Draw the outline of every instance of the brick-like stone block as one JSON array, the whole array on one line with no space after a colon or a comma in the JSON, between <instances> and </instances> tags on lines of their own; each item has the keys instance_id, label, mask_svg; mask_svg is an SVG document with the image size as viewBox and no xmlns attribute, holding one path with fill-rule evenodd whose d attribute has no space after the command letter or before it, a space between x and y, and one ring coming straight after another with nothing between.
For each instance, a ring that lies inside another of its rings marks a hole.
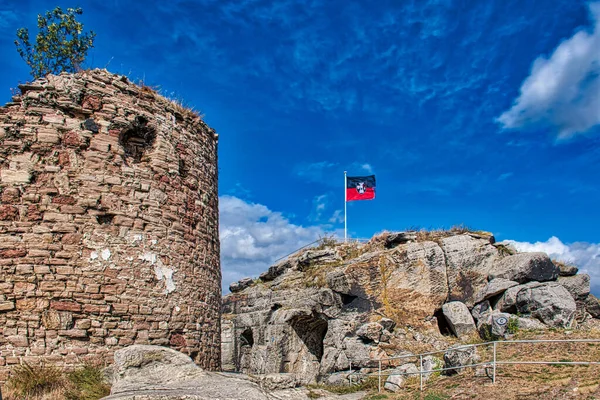
<instances>
[{"instance_id":1,"label":"brick-like stone block","mask_svg":"<svg viewBox=\"0 0 600 400\"><path fill-rule=\"evenodd\" d=\"M75 302L57 301L51 301L50 304L50 308L59 311L61 311L80 312L82 308L81 306L82 305Z\"/></svg>"}]
</instances>

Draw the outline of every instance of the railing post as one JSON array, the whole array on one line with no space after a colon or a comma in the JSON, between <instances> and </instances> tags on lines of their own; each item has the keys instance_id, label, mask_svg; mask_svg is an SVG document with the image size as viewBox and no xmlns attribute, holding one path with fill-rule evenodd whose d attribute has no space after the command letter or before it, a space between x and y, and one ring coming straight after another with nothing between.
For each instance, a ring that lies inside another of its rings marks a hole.
<instances>
[{"instance_id":1,"label":"railing post","mask_svg":"<svg viewBox=\"0 0 600 400\"><path fill-rule=\"evenodd\" d=\"M381 360L379 360L378 363L378 392L381 393Z\"/></svg>"},{"instance_id":2,"label":"railing post","mask_svg":"<svg viewBox=\"0 0 600 400\"><path fill-rule=\"evenodd\" d=\"M492 383L495 384L496 378L496 346L497 342L495 340L493 343L493 372Z\"/></svg>"},{"instance_id":3,"label":"railing post","mask_svg":"<svg viewBox=\"0 0 600 400\"><path fill-rule=\"evenodd\" d=\"M420 361L420 391L423 391L423 358L422 354L419 355Z\"/></svg>"},{"instance_id":4,"label":"railing post","mask_svg":"<svg viewBox=\"0 0 600 400\"><path fill-rule=\"evenodd\" d=\"M352 363L350 359L349 364L349 373L348 377L350 382L350 387L352 384Z\"/></svg>"}]
</instances>

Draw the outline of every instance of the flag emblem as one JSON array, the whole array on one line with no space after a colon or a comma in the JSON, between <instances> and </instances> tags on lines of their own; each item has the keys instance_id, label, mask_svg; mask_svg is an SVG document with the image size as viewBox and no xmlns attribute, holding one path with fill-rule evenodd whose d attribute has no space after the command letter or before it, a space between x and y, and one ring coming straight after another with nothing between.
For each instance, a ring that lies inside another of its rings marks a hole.
<instances>
[{"instance_id":1,"label":"flag emblem","mask_svg":"<svg viewBox=\"0 0 600 400\"><path fill-rule=\"evenodd\" d=\"M363 200L371 200L375 198L375 175L369 175L371 176L353 177L347 177L346 192L346 201Z\"/></svg>"}]
</instances>

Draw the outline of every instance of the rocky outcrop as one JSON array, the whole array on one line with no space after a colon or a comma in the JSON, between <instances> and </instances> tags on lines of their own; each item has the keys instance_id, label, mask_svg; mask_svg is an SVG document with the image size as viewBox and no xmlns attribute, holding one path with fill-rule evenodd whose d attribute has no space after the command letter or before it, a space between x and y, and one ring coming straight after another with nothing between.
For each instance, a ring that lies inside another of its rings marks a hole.
<instances>
[{"instance_id":1,"label":"rocky outcrop","mask_svg":"<svg viewBox=\"0 0 600 400\"><path fill-rule=\"evenodd\" d=\"M478 332L483 339L507 338L519 329L542 329L572 326L576 309L589 314L600 313L600 306L586 292L586 276L561 277L567 289L557 280L560 271L546 255L538 253L515 253L485 234L416 234L412 232L375 237L367 244L339 244L324 248L304 250L272 265L259 281L247 280L237 285L246 287L223 298L223 366L232 370L261 375L282 373L294 375L297 384L305 384L356 371L371 372L379 359L402 354L417 347L440 350L449 346L443 335L451 333L463 339ZM451 368L473 360L470 350L453 350L447 354L446 363ZM399 386L403 378L394 377L388 384ZM533 277L547 282L532 281Z\"/></svg>"},{"instance_id":2,"label":"rocky outcrop","mask_svg":"<svg viewBox=\"0 0 600 400\"><path fill-rule=\"evenodd\" d=\"M203 371L188 356L168 348L158 346L134 345L115 352L114 363L110 368L112 375L111 394L102 400L213 400L217 399L238 400L309 400L310 391L299 389L291 389L296 385L295 376L288 374L267 375L254 378L239 374L231 374ZM323 399L355 400L363 396L341 397L322 391L319 397Z\"/></svg>"},{"instance_id":3,"label":"rocky outcrop","mask_svg":"<svg viewBox=\"0 0 600 400\"><path fill-rule=\"evenodd\" d=\"M496 248L491 244L489 239L479 239L475 238L470 235L459 235L449 237L442 239L441 244L446 260L446 267L449 294L447 300L456 301L461 301L469 306L473 305L476 299L476 295L486 287L488 282L488 276L495 263L500 257Z\"/></svg>"}]
</instances>

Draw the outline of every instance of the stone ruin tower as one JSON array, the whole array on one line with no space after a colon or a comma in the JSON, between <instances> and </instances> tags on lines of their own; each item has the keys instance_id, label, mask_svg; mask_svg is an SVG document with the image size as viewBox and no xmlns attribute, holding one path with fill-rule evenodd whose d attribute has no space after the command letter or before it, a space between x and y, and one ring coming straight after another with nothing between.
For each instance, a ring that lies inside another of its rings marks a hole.
<instances>
[{"instance_id":1,"label":"stone ruin tower","mask_svg":"<svg viewBox=\"0 0 600 400\"><path fill-rule=\"evenodd\" d=\"M74 74L60 74L19 86L22 93L0 110L0 380L6 379L10 366L24 361L34 363L41 360L63 366L98 360L110 361L114 350L132 344L149 344L169 346L190 355L201 367L217 370L220 366L220 310L221 298L218 226L217 153L218 135L194 113L144 87L133 84L125 78L101 69Z\"/></svg>"}]
</instances>

